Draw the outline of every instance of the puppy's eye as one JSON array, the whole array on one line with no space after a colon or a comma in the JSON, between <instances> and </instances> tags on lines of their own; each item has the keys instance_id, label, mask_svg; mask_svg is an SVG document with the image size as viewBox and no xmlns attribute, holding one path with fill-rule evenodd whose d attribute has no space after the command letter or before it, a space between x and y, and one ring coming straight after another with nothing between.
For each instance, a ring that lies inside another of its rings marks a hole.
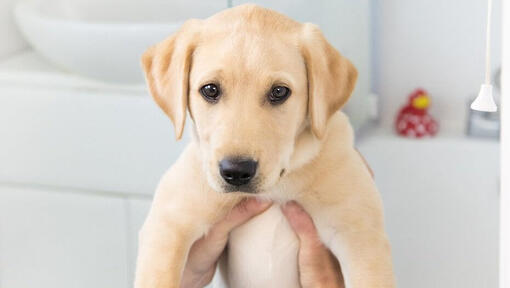
<instances>
[{"instance_id":1,"label":"puppy's eye","mask_svg":"<svg viewBox=\"0 0 510 288\"><path fill-rule=\"evenodd\" d=\"M283 103L290 95L292 91L288 88L283 86L276 86L272 88L268 98L271 104L275 105Z\"/></svg>"},{"instance_id":2,"label":"puppy's eye","mask_svg":"<svg viewBox=\"0 0 510 288\"><path fill-rule=\"evenodd\" d=\"M210 83L212 84L207 84L203 86L200 88L200 92L205 99L210 102L214 102L218 101L220 95L220 91L219 87L215 84L214 84Z\"/></svg>"}]
</instances>

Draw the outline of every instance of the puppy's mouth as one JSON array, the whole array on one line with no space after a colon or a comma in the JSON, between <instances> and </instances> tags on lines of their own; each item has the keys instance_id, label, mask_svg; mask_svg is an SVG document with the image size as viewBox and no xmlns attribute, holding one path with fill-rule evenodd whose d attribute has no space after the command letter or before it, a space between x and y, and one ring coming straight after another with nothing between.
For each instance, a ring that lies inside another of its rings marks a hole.
<instances>
[{"instance_id":1,"label":"puppy's mouth","mask_svg":"<svg viewBox=\"0 0 510 288\"><path fill-rule=\"evenodd\" d=\"M245 185L237 186L226 184L223 185L223 191L226 193L233 193L237 192L244 193L252 194L256 194L258 190L256 185L254 183L250 183Z\"/></svg>"},{"instance_id":2,"label":"puppy's mouth","mask_svg":"<svg viewBox=\"0 0 510 288\"><path fill-rule=\"evenodd\" d=\"M240 183L235 183L238 185L234 185L222 179L221 184L222 192L227 193L240 193L255 194L259 193L262 187L262 182L260 176L259 177L255 177L248 182L241 185L238 184Z\"/></svg>"}]
</instances>

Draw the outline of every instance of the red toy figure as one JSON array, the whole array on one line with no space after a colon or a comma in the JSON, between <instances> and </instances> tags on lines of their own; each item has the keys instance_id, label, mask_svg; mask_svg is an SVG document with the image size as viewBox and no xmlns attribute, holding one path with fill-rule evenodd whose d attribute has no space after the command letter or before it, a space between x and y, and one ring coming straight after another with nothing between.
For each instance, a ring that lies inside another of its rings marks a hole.
<instances>
[{"instance_id":1,"label":"red toy figure","mask_svg":"<svg viewBox=\"0 0 510 288\"><path fill-rule=\"evenodd\" d=\"M418 89L410 95L408 104L399 111L396 121L396 130L399 135L416 138L420 138L426 136L434 136L438 130L438 123L426 112L430 104L430 99L427 92L422 89Z\"/></svg>"}]
</instances>

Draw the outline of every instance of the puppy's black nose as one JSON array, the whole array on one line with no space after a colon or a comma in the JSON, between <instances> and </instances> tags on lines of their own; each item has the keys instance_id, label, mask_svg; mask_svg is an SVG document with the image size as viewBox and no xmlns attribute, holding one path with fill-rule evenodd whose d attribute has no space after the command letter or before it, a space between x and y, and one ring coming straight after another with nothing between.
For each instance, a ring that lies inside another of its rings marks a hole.
<instances>
[{"instance_id":1,"label":"puppy's black nose","mask_svg":"<svg viewBox=\"0 0 510 288\"><path fill-rule=\"evenodd\" d=\"M228 183L235 186L239 186L243 185L248 184L255 174L257 169L257 162L251 159L245 159L227 158L220 161L219 166L220 173L223 179Z\"/></svg>"}]
</instances>

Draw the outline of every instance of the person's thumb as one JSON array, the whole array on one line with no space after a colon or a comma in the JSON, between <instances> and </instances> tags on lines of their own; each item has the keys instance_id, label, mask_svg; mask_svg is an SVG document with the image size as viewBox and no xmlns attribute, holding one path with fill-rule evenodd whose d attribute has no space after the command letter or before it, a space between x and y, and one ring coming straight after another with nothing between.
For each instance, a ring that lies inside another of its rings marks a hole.
<instances>
[{"instance_id":1,"label":"person's thumb","mask_svg":"<svg viewBox=\"0 0 510 288\"><path fill-rule=\"evenodd\" d=\"M300 245L298 258L299 262L300 281L303 288L314 287L318 287L318 284L323 287L329 286L332 287L344 287L340 265L338 261L322 243L312 219L306 211L299 205L295 202L291 201L282 207L282 211L286 217L291 227L294 231L299 239Z\"/></svg>"},{"instance_id":2,"label":"person's thumb","mask_svg":"<svg viewBox=\"0 0 510 288\"><path fill-rule=\"evenodd\" d=\"M196 274L203 274L210 270L222 252L228 240L229 232L236 227L244 223L256 215L262 212L270 206L272 202L264 202L253 198L243 200L232 209L226 217L214 225L205 236L195 242L192 247L188 259L188 263L193 263L191 270Z\"/></svg>"},{"instance_id":3,"label":"person's thumb","mask_svg":"<svg viewBox=\"0 0 510 288\"><path fill-rule=\"evenodd\" d=\"M302 245L322 245L312 219L304 209L294 201L291 201L282 206L282 211L286 217L290 225L298 237Z\"/></svg>"}]
</instances>

